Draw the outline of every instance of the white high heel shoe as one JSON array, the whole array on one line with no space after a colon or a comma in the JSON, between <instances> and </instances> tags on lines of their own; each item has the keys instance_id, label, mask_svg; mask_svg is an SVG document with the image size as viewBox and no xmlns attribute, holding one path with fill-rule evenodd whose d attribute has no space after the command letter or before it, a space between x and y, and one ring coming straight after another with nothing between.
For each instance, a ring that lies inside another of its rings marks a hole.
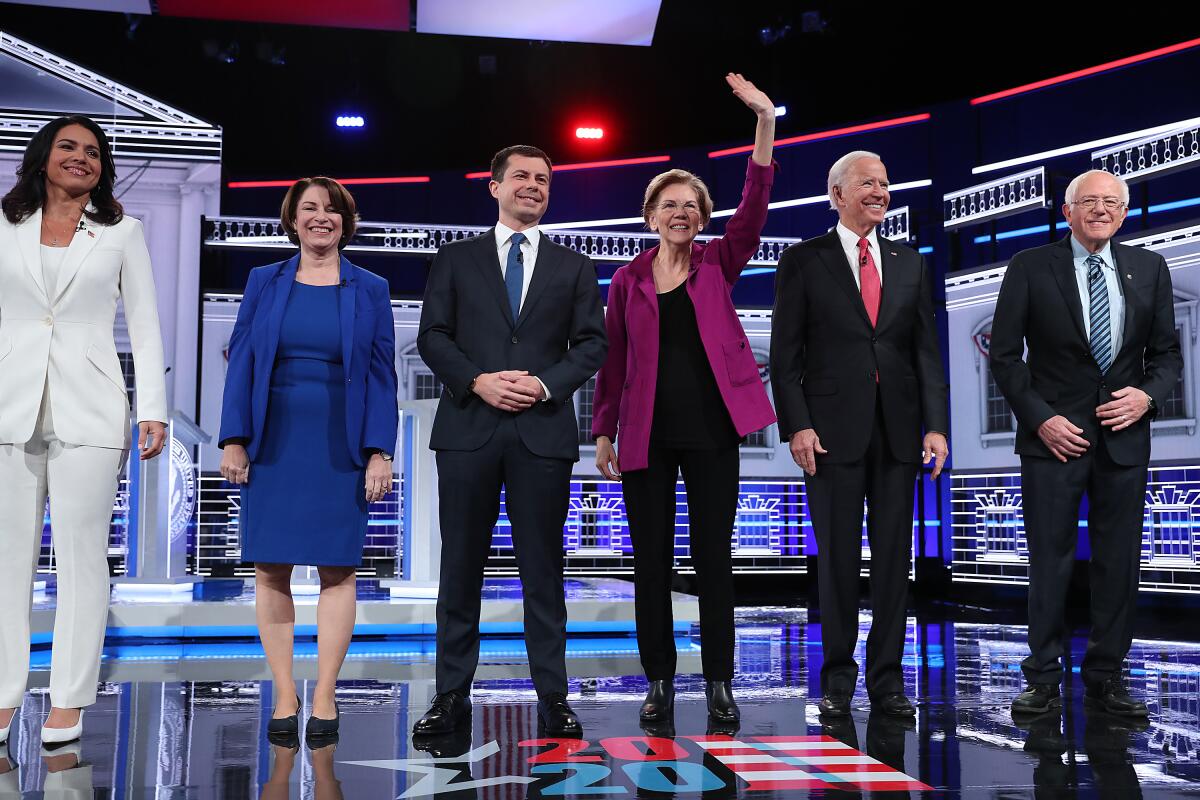
<instances>
[{"instance_id":1,"label":"white high heel shoe","mask_svg":"<svg viewBox=\"0 0 1200 800\"><path fill-rule=\"evenodd\" d=\"M7 742L9 737L11 728L21 710L18 706L14 711L8 725L0 729L0 744Z\"/></svg>"},{"instance_id":2,"label":"white high heel shoe","mask_svg":"<svg viewBox=\"0 0 1200 800\"><path fill-rule=\"evenodd\" d=\"M75 725L67 728L50 728L43 726L41 732L41 737L43 744L55 744L73 741L80 738L82 733L84 710L80 709L78 721Z\"/></svg>"}]
</instances>

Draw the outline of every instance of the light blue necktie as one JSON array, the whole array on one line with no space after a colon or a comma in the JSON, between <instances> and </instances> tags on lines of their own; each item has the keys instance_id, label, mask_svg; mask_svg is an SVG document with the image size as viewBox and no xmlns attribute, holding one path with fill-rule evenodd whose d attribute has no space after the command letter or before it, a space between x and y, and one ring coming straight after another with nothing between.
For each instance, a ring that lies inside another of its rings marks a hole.
<instances>
[{"instance_id":1,"label":"light blue necktie","mask_svg":"<svg viewBox=\"0 0 1200 800\"><path fill-rule=\"evenodd\" d=\"M527 238L523 233L516 232L511 236L505 275L505 283L512 313L513 322L517 320L520 311L524 269L521 245Z\"/></svg>"},{"instance_id":2,"label":"light blue necktie","mask_svg":"<svg viewBox=\"0 0 1200 800\"><path fill-rule=\"evenodd\" d=\"M1107 373L1113 361L1112 340L1110 318L1110 304L1106 282L1102 271L1103 261L1099 255L1093 254L1087 257L1089 295L1090 299L1090 347L1095 360L1103 374Z\"/></svg>"}]
</instances>

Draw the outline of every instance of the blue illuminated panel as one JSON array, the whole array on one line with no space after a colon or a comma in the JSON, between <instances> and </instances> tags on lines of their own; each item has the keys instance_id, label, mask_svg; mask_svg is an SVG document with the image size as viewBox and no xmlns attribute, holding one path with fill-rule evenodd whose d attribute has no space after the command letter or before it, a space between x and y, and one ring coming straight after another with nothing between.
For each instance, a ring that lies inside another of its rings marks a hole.
<instances>
[{"instance_id":1,"label":"blue illuminated panel","mask_svg":"<svg viewBox=\"0 0 1200 800\"><path fill-rule=\"evenodd\" d=\"M805 569L805 532L808 522L803 510L803 484L799 482L750 480L741 482L735 525L730 541L734 562L734 571L742 573L803 573ZM632 551L620 484L573 479L564 536L566 574L584 575L631 574L633 570ZM487 573L491 575L510 575L518 572L512 546L511 530L502 493L500 518L495 529ZM681 481L676 488L675 564L680 572L691 573L686 494Z\"/></svg>"},{"instance_id":2,"label":"blue illuminated panel","mask_svg":"<svg viewBox=\"0 0 1200 800\"><path fill-rule=\"evenodd\" d=\"M1028 552L1025 535L1019 470L973 474L956 472L952 480L953 550L952 576L955 581L1024 585L1028 584ZM1156 466L1150 467L1143 524L1140 589L1147 592L1200 593L1200 465ZM1086 520L1080 520L1080 528L1086 528Z\"/></svg>"}]
</instances>

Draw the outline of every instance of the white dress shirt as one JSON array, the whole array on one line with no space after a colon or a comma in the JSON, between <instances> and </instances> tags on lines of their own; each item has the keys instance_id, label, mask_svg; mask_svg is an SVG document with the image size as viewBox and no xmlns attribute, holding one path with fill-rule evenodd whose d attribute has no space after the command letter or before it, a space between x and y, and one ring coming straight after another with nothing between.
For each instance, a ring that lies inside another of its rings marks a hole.
<instances>
[{"instance_id":1,"label":"white dress shirt","mask_svg":"<svg viewBox=\"0 0 1200 800\"><path fill-rule=\"evenodd\" d=\"M1110 316L1110 330L1112 337L1112 355L1114 360L1120 349L1123 339L1124 307L1125 303L1120 282L1111 250L1111 242L1106 242L1104 247L1096 253L1104 261L1101 270L1107 288ZM1086 260L1091 253L1072 235L1070 240L1076 279L1081 302L1085 334L1090 343L1090 293Z\"/></svg>"},{"instance_id":2,"label":"white dress shirt","mask_svg":"<svg viewBox=\"0 0 1200 800\"><path fill-rule=\"evenodd\" d=\"M536 225L521 231L526 238L520 245L523 258L522 282L520 307L523 307L529 288L536 263L538 248L540 241L540 229ZM497 253L503 280L507 277L508 256L512 245L512 237L515 231L500 221L496 223L495 230ZM543 387L543 401L549 401L551 397L549 390L541 379L534 376Z\"/></svg>"},{"instance_id":3,"label":"white dress shirt","mask_svg":"<svg viewBox=\"0 0 1200 800\"><path fill-rule=\"evenodd\" d=\"M861 291L861 283L859 257L859 241L862 237L847 228L839 221L835 229L851 269L856 284ZM880 251L876 229L873 228L866 237L870 253L874 262L881 286L883 279Z\"/></svg>"},{"instance_id":4,"label":"white dress shirt","mask_svg":"<svg viewBox=\"0 0 1200 800\"><path fill-rule=\"evenodd\" d=\"M537 225L520 232L526 236L525 241L521 245L524 269L522 275L521 306L523 306L529 287L535 266L540 238L540 231ZM497 253L503 278L506 278L508 256L511 246L511 239L515 231L499 221L495 229L497 248Z\"/></svg>"}]
</instances>

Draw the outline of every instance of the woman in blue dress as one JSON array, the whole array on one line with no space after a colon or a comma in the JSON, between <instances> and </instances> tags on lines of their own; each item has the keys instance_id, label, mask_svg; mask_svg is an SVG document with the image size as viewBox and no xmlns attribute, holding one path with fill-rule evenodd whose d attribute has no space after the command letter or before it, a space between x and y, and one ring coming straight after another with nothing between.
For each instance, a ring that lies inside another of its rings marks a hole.
<instances>
[{"instance_id":1,"label":"woman in blue dress","mask_svg":"<svg viewBox=\"0 0 1200 800\"><path fill-rule=\"evenodd\" d=\"M226 480L241 486L242 559L256 564L256 619L274 683L276 705L268 731L281 734L297 734L299 703L292 671L295 610L290 590L290 577L294 564L317 566L321 583L318 607L318 676L306 729L307 735L333 734L337 729L336 680L352 637L356 602L355 569L360 563L368 522L368 504L382 498L392 487L392 456L398 425L394 327L387 281L350 263L340 252L354 234L357 217L353 196L335 180L319 177L296 181L282 202L281 223L300 253L285 261L251 271L230 342L219 442L224 451L220 469Z\"/></svg>"}]
</instances>

